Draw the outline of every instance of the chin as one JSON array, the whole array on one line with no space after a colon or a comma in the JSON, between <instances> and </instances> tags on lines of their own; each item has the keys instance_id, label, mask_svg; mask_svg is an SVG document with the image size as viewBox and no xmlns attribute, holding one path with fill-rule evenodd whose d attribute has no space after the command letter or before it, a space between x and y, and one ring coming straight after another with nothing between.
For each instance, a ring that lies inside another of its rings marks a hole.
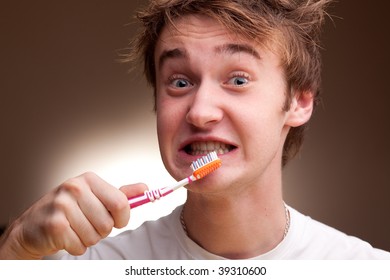
<instances>
[{"instance_id":1,"label":"chin","mask_svg":"<svg viewBox=\"0 0 390 280\"><path fill-rule=\"evenodd\" d=\"M212 173L208 175L203 178L193 182L186 186L187 189L192 192L199 193L213 193L222 191L227 187L229 186L229 182L226 182L226 178L223 177L221 170L217 170Z\"/></svg>"}]
</instances>

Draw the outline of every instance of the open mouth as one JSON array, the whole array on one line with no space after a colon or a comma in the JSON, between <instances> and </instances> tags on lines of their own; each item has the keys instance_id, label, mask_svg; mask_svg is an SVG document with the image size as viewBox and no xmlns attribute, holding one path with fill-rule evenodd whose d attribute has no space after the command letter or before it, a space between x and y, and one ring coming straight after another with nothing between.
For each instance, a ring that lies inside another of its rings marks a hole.
<instances>
[{"instance_id":1,"label":"open mouth","mask_svg":"<svg viewBox=\"0 0 390 280\"><path fill-rule=\"evenodd\" d=\"M194 142L184 147L184 151L188 154L190 155L197 156L204 155L213 151L215 151L220 155L225 154L231 151L236 148L235 146L228 144L220 142L214 141L201 141L197 142Z\"/></svg>"}]
</instances>

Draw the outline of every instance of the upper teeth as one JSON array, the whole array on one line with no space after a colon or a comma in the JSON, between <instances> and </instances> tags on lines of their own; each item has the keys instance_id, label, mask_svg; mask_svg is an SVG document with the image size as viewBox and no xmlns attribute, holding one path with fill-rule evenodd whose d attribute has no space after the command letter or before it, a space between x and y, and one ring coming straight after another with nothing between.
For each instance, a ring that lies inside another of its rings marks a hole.
<instances>
[{"instance_id":1,"label":"upper teeth","mask_svg":"<svg viewBox=\"0 0 390 280\"><path fill-rule=\"evenodd\" d=\"M204 142L195 142L190 145L191 149L191 154L194 155L199 155L206 154L210 152L215 151L219 154L223 154L229 152L229 149L230 145L224 143L213 141L206 141Z\"/></svg>"}]
</instances>

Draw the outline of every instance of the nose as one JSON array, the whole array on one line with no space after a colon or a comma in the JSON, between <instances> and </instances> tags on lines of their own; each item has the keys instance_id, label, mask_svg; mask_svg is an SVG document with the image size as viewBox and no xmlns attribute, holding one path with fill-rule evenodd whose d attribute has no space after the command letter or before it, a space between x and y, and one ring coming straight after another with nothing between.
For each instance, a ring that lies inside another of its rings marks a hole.
<instances>
[{"instance_id":1,"label":"nose","mask_svg":"<svg viewBox=\"0 0 390 280\"><path fill-rule=\"evenodd\" d=\"M207 129L216 124L220 122L223 118L223 111L221 105L222 100L218 95L218 89L212 87L207 85L206 83L202 83L196 92L194 92L191 104L189 104L188 111L186 117L186 121L192 125L198 128L203 129Z\"/></svg>"}]
</instances>

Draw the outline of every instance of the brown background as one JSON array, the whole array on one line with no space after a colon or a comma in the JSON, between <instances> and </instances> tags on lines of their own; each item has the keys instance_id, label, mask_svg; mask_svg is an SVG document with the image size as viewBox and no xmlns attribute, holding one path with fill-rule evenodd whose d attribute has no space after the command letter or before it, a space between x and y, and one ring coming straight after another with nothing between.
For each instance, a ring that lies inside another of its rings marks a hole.
<instances>
[{"instance_id":1,"label":"brown background","mask_svg":"<svg viewBox=\"0 0 390 280\"><path fill-rule=\"evenodd\" d=\"M133 11L144 1L2 1L0 12L0 95L0 113L1 135L0 142L1 170L0 224L5 224L48 190L69 177L88 170L90 161L110 164L110 155L121 152L124 157L132 157L124 145L133 145L140 149L147 149L154 136L149 136L154 130L151 93L140 78L140 74L128 73L128 66L117 62L118 54L122 52L134 31L127 23L131 22ZM304 213L353 235L363 238L377 247L390 250L390 210L389 118L389 50L388 15L384 6L386 1L378 1L369 5L363 0L340 0L330 12L335 15L334 22L328 21L323 38L324 71L323 76L323 103L315 112L301 156L286 168L284 182L287 202ZM74 162L80 162L80 167L74 167Z\"/></svg>"}]
</instances>

